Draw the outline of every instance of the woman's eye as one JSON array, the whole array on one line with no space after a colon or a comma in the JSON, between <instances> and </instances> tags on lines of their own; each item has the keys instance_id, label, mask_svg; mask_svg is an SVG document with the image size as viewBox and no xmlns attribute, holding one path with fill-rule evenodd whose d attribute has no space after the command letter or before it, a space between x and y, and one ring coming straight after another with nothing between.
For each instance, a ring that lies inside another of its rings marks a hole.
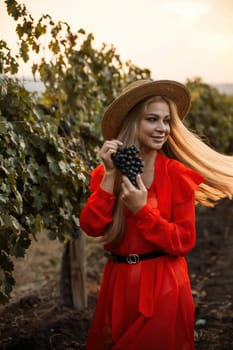
<instances>
[{"instance_id":1,"label":"woman's eye","mask_svg":"<svg viewBox=\"0 0 233 350\"><path fill-rule=\"evenodd\" d=\"M152 122L158 120L154 117L148 117L147 120Z\"/></svg>"}]
</instances>

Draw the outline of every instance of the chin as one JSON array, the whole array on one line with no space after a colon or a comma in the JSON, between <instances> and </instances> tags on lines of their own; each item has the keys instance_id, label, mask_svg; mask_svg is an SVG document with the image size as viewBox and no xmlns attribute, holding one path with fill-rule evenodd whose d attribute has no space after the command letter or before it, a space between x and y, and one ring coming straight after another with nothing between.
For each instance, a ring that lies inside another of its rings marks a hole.
<instances>
[{"instance_id":1,"label":"chin","mask_svg":"<svg viewBox=\"0 0 233 350\"><path fill-rule=\"evenodd\" d=\"M156 150L161 150L164 144L165 143L160 143L162 144L157 144L152 146L153 149Z\"/></svg>"}]
</instances>

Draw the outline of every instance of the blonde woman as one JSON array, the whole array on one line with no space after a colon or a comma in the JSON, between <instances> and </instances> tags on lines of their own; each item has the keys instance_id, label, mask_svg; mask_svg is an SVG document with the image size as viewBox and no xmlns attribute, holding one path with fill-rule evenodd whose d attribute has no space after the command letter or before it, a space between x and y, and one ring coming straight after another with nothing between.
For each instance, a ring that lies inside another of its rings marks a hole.
<instances>
[{"instance_id":1,"label":"blonde woman","mask_svg":"<svg viewBox=\"0 0 233 350\"><path fill-rule=\"evenodd\" d=\"M91 174L90 189L92 193L82 211L80 221L82 229L89 235L102 238L108 258L104 272L99 298L86 345L86 350L194 350L194 308L185 256L192 250L195 244L195 202L210 206L223 197L231 198L233 191L233 168L232 157L221 155L203 143L183 125L182 120L188 113L191 101L190 94L186 87L178 82L166 80L155 81L147 80L139 80L129 85L112 103L105 112L102 123L102 131L105 141L100 152L102 163ZM133 185L127 176L122 176L116 168L113 158L119 147L125 146L136 145L144 162L143 173L137 175L137 186Z\"/></svg>"}]
</instances>

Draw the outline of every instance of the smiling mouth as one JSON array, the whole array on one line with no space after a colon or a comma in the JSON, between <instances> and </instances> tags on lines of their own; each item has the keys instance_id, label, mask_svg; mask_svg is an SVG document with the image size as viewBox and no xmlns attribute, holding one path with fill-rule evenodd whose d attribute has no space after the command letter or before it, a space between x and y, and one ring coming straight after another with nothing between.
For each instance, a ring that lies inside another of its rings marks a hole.
<instances>
[{"instance_id":1,"label":"smiling mouth","mask_svg":"<svg viewBox=\"0 0 233 350\"><path fill-rule=\"evenodd\" d=\"M155 136L151 138L156 141L160 141L160 142L164 140L165 138L165 136Z\"/></svg>"}]
</instances>

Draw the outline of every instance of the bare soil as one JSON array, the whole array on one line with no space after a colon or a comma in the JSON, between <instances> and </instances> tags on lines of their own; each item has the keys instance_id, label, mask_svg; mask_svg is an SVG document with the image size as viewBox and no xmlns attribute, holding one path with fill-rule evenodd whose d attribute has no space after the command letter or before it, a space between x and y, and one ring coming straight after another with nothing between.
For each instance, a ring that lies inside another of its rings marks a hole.
<instances>
[{"instance_id":1,"label":"bare soil","mask_svg":"<svg viewBox=\"0 0 233 350\"><path fill-rule=\"evenodd\" d=\"M49 241L45 233L39 236L38 242L33 242L25 258L15 260L15 274L16 284L12 294L12 299L8 305L0 307L0 350L60 350L84 349L87 335L97 298L105 259L102 254L102 249L94 240L87 240L87 277L88 307L85 312L80 313L70 308L61 305L59 291L60 265L62 254L64 248L62 244L56 241ZM232 202L224 200L217 207L210 209L199 208L197 212L197 245L187 258L189 266L192 288L196 309L196 321L195 330L196 350L233 350L233 209Z\"/></svg>"}]
</instances>

